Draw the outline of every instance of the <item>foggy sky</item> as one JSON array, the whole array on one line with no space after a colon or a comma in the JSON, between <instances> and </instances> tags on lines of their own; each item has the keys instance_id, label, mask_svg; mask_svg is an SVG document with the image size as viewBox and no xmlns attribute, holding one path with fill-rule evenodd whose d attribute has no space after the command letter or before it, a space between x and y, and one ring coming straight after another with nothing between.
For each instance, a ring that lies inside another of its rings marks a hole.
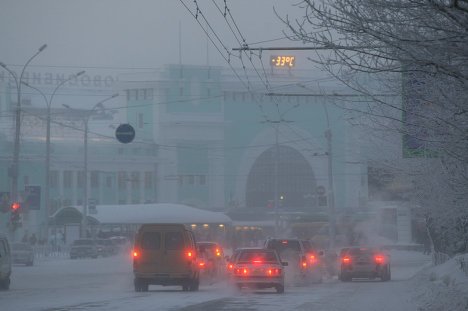
<instances>
[{"instance_id":1,"label":"foggy sky","mask_svg":"<svg viewBox=\"0 0 468 311\"><path fill-rule=\"evenodd\" d=\"M10 66L22 64L45 42L49 47L35 59L31 66L71 66L79 68L88 66L105 67L123 67L158 68L165 64L179 63L179 21L182 26L182 63L203 65L207 63L207 38L194 19L178 0L0 0L0 61ZM228 5L248 43L278 38L283 36L281 30L285 28L273 12L273 6L285 15L289 12L298 13L298 9L292 6L293 0L229 0ZM200 6L229 49L239 46L211 1L198 0ZM209 54L209 65L227 65L210 43ZM265 43L265 46L300 45L286 40ZM189 7L194 8L193 0L184 0ZM217 0L218 4L223 8L223 1Z\"/></svg>"}]
</instances>

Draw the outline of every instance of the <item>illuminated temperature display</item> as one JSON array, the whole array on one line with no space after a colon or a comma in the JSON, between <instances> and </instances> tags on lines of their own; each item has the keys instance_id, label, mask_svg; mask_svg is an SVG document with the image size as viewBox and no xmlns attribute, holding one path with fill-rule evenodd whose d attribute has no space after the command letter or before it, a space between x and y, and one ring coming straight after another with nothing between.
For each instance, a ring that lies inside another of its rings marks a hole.
<instances>
[{"instance_id":1,"label":"illuminated temperature display","mask_svg":"<svg viewBox=\"0 0 468 311\"><path fill-rule=\"evenodd\" d=\"M295 66L295 56L292 56L281 55L277 56L271 56L270 59L270 64L275 67L285 67L290 68Z\"/></svg>"}]
</instances>

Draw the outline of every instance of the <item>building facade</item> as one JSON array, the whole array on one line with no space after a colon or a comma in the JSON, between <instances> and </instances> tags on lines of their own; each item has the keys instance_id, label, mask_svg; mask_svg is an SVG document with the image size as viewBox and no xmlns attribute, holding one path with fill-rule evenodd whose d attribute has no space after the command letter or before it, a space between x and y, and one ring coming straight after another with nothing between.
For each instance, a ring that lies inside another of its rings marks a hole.
<instances>
[{"instance_id":1,"label":"building facade","mask_svg":"<svg viewBox=\"0 0 468 311\"><path fill-rule=\"evenodd\" d=\"M22 126L20 178L20 190L29 185L41 186L41 209L29 212L28 229L35 232L43 231L47 224L47 216L60 207L83 204L83 140L84 128L80 117L93 103L81 104L86 95L96 100L115 92L120 94L114 105L103 114L90 119L88 146L88 198L97 204L180 203L217 211L234 210L272 214L276 202L280 211L287 214L327 212L332 193L337 212L357 210L367 202L367 166L361 159L362 142L358 131L347 122L345 111L336 107L337 93L345 92L308 71L267 71L262 74L246 71L241 79L226 68L206 66L168 65L155 72L122 74L115 78L91 77L77 82L79 87L68 85L64 94L53 106L52 143L50 182L50 207L44 208L45 170L45 110L41 97L29 90L23 97L31 104L23 103L24 110ZM8 193L11 181L7 174L12 157L14 114L14 84L4 78L0 83L1 90L0 107L2 123L0 137L0 173L5 177L0 180L0 192ZM120 144L115 140L113 132L119 123L129 123L135 128L136 138L131 144ZM50 85L37 85L48 90L57 85L52 79ZM81 108L72 110L61 107L62 101L71 106ZM3 228L8 223L7 216L3 213ZM338 94L341 100L346 100L346 94ZM93 81L100 81L99 86L91 85Z\"/></svg>"}]
</instances>

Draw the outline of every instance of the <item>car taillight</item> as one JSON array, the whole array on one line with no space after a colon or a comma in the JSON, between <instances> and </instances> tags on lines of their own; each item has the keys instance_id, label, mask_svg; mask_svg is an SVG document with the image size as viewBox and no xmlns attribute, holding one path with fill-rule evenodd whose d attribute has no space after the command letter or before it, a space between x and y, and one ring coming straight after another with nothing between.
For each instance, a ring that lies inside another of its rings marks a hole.
<instances>
[{"instance_id":1,"label":"car taillight","mask_svg":"<svg viewBox=\"0 0 468 311\"><path fill-rule=\"evenodd\" d=\"M342 262L343 264L347 264L351 263L351 261L350 257L346 257L348 256L342 258Z\"/></svg>"},{"instance_id":2,"label":"car taillight","mask_svg":"<svg viewBox=\"0 0 468 311\"><path fill-rule=\"evenodd\" d=\"M318 262L316 261L318 261L316 256L314 254L310 254L308 255L309 263L314 264Z\"/></svg>"},{"instance_id":3,"label":"car taillight","mask_svg":"<svg viewBox=\"0 0 468 311\"><path fill-rule=\"evenodd\" d=\"M262 264L263 261L261 260L253 260L253 263L256 264Z\"/></svg>"},{"instance_id":4,"label":"car taillight","mask_svg":"<svg viewBox=\"0 0 468 311\"><path fill-rule=\"evenodd\" d=\"M201 261L202 262L199 262L198 266L199 264L199 268L204 269L206 265L205 262Z\"/></svg>"},{"instance_id":5,"label":"car taillight","mask_svg":"<svg viewBox=\"0 0 468 311\"><path fill-rule=\"evenodd\" d=\"M190 250L186 252L186 257L189 259L194 259L195 257L195 252Z\"/></svg>"},{"instance_id":6,"label":"car taillight","mask_svg":"<svg viewBox=\"0 0 468 311\"><path fill-rule=\"evenodd\" d=\"M269 268L267 271L267 275L270 276L280 276L282 272L282 269L276 268Z\"/></svg>"},{"instance_id":7,"label":"car taillight","mask_svg":"<svg viewBox=\"0 0 468 311\"><path fill-rule=\"evenodd\" d=\"M376 255L374 258L374 259L377 264L381 264L384 263L384 256L380 255Z\"/></svg>"},{"instance_id":8,"label":"car taillight","mask_svg":"<svg viewBox=\"0 0 468 311\"><path fill-rule=\"evenodd\" d=\"M233 264L228 264L227 267L228 270L233 270L234 266Z\"/></svg>"},{"instance_id":9,"label":"car taillight","mask_svg":"<svg viewBox=\"0 0 468 311\"><path fill-rule=\"evenodd\" d=\"M140 255L138 251L134 250L132 256L133 254L133 258L135 259L139 257Z\"/></svg>"},{"instance_id":10,"label":"car taillight","mask_svg":"<svg viewBox=\"0 0 468 311\"><path fill-rule=\"evenodd\" d=\"M249 269L245 268L238 268L234 269L234 274L240 276L245 276L249 275Z\"/></svg>"},{"instance_id":11,"label":"car taillight","mask_svg":"<svg viewBox=\"0 0 468 311\"><path fill-rule=\"evenodd\" d=\"M302 261L301 263L301 267L303 268L307 268L307 262L306 261Z\"/></svg>"},{"instance_id":12,"label":"car taillight","mask_svg":"<svg viewBox=\"0 0 468 311\"><path fill-rule=\"evenodd\" d=\"M220 249L217 248L215 251L217 257L220 257L221 256L221 252Z\"/></svg>"}]
</instances>

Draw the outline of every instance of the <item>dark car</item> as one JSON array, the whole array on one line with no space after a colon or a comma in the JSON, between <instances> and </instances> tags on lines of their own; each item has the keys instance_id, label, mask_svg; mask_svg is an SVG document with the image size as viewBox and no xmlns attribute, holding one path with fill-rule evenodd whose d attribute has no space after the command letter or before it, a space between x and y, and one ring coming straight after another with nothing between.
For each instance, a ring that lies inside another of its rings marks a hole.
<instances>
[{"instance_id":1,"label":"dark car","mask_svg":"<svg viewBox=\"0 0 468 311\"><path fill-rule=\"evenodd\" d=\"M388 281L391 279L390 256L383 250L376 248L370 248L355 247L351 248L347 248L342 250L340 254L341 266L341 271L339 277L341 281L350 281L354 278L365 278L372 279L379 278L383 281Z\"/></svg>"},{"instance_id":2,"label":"dark car","mask_svg":"<svg viewBox=\"0 0 468 311\"><path fill-rule=\"evenodd\" d=\"M265 243L265 248L275 250L281 258L289 263L289 273L292 273L293 280L300 283L307 282L322 282L322 268L318 261L320 261L318 253L313 250L310 245L306 245L305 240L294 238L279 239L277 238L268 238Z\"/></svg>"},{"instance_id":3,"label":"dark car","mask_svg":"<svg viewBox=\"0 0 468 311\"><path fill-rule=\"evenodd\" d=\"M111 239L98 239L96 240L97 246L98 256L107 257L107 256L111 256L117 254L118 250L118 248Z\"/></svg>"},{"instance_id":4,"label":"dark car","mask_svg":"<svg viewBox=\"0 0 468 311\"><path fill-rule=\"evenodd\" d=\"M89 257L93 258L97 258L99 254L98 251L98 246L96 240L92 239L80 239L73 241L70 251L70 259Z\"/></svg>"},{"instance_id":5,"label":"dark car","mask_svg":"<svg viewBox=\"0 0 468 311\"><path fill-rule=\"evenodd\" d=\"M285 277L284 266L288 266L288 262L282 262L275 250L271 250L258 248L257 249L251 248L253 249L241 249L231 263L233 266L231 277L231 282L239 289L245 287L258 289L269 288L275 288L278 293L284 293L284 275Z\"/></svg>"},{"instance_id":6,"label":"dark car","mask_svg":"<svg viewBox=\"0 0 468 311\"><path fill-rule=\"evenodd\" d=\"M215 242L196 242L197 249L202 265L204 271L203 275L209 275L213 278L217 278L223 274L224 274L225 261L223 248L219 244Z\"/></svg>"},{"instance_id":7,"label":"dark car","mask_svg":"<svg viewBox=\"0 0 468 311\"><path fill-rule=\"evenodd\" d=\"M34 263L34 253L33 249L30 244L24 243L12 243L11 247L13 264L24 264L28 266L32 266Z\"/></svg>"}]
</instances>

